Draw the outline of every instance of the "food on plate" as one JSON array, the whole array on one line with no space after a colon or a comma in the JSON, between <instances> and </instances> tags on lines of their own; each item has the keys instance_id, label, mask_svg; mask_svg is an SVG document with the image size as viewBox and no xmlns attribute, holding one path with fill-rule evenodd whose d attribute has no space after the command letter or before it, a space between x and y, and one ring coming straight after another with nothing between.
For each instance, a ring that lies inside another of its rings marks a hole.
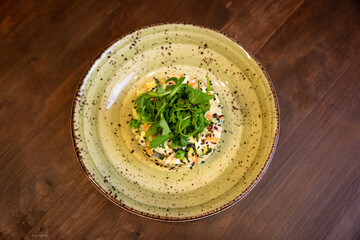
<instances>
[{"instance_id":1,"label":"food on plate","mask_svg":"<svg viewBox=\"0 0 360 240\"><path fill-rule=\"evenodd\" d=\"M133 102L133 109L132 118L129 123L141 149L160 166L167 167L173 169L181 167L192 167L197 164L204 163L205 159L214 152L223 131L224 116L222 112L222 106L217 95L211 88L209 77L206 75L206 83L196 78L177 74L172 77L159 80L155 78L144 85L143 89L138 91L138 95Z\"/></svg>"}]
</instances>

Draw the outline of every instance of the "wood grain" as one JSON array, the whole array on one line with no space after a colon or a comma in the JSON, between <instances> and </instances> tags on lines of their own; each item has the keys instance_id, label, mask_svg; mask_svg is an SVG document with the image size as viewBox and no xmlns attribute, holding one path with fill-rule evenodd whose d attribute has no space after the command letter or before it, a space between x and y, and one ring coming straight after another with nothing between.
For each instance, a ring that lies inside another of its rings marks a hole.
<instances>
[{"instance_id":1,"label":"wood grain","mask_svg":"<svg viewBox=\"0 0 360 240\"><path fill-rule=\"evenodd\" d=\"M0 239L140 239L360 239L360 133L360 25L360 4L355 1L286 0L252 1L215 0L211 1L106 1L24 1L1 1L0 4L0 207ZM203 25L224 31L235 38L259 58L269 72L278 93L281 111L281 133L278 148L270 168L256 188L243 200L225 212L203 220L187 223L164 223L141 218L115 206L97 191L82 172L72 148L69 123L72 98L77 84L87 67L99 52L109 44L133 29L156 23L179 21Z\"/></svg>"}]
</instances>

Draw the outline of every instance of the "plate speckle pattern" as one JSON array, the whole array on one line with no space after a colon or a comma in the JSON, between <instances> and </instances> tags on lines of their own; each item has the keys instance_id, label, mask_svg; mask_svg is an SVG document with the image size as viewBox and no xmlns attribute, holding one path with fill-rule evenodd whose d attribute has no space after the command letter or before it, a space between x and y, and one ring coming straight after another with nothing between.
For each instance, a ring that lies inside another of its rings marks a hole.
<instances>
[{"instance_id":1,"label":"plate speckle pattern","mask_svg":"<svg viewBox=\"0 0 360 240\"><path fill-rule=\"evenodd\" d=\"M276 95L271 82L262 67L250 54L234 41L218 32L197 26L182 24L165 24L142 29L129 34L112 45L101 54L81 81L74 99L72 118L73 139L76 152L83 169L98 189L113 202L134 213L147 217L160 220L177 221L193 220L212 215L228 207L247 194L255 185L264 173L275 150L279 129L279 113ZM155 165L139 148L128 124L131 117L132 100L136 97L136 90L153 77L161 78L171 76L177 72L201 79L209 75L213 89L219 95L226 121L223 127L224 131L216 152L204 163L193 168L183 168L172 170Z\"/></svg>"}]
</instances>

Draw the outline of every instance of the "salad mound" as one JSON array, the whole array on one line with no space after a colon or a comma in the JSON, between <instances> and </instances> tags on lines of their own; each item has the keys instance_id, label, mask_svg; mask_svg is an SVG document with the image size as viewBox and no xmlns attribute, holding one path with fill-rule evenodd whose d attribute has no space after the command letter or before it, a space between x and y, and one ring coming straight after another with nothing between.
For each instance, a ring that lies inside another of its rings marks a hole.
<instances>
[{"instance_id":1,"label":"salad mound","mask_svg":"<svg viewBox=\"0 0 360 240\"><path fill-rule=\"evenodd\" d=\"M129 123L141 149L152 159L159 165L173 169L180 167L188 167L192 168L195 164L202 163L210 154L214 152L216 146L219 142L223 129L224 117L218 96L214 93L210 85L209 77L206 75L207 84L197 79L191 79L187 76L180 75L176 75L170 78L161 80L155 79L145 84L143 90L138 91L138 96L133 102L133 117Z\"/></svg>"}]
</instances>

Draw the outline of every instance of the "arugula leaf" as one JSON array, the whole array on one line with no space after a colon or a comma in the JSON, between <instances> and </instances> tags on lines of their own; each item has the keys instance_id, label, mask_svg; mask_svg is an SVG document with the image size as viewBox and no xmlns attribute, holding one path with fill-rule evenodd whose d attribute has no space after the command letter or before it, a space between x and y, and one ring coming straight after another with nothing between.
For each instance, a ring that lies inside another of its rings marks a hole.
<instances>
[{"instance_id":1,"label":"arugula leaf","mask_svg":"<svg viewBox=\"0 0 360 240\"><path fill-rule=\"evenodd\" d=\"M136 119L131 119L129 123L130 127L134 128L138 128L140 124L140 121Z\"/></svg>"},{"instance_id":2,"label":"arugula leaf","mask_svg":"<svg viewBox=\"0 0 360 240\"><path fill-rule=\"evenodd\" d=\"M210 110L210 103L208 102L204 102L198 105L198 106L202 111L206 112Z\"/></svg>"},{"instance_id":3,"label":"arugula leaf","mask_svg":"<svg viewBox=\"0 0 360 240\"><path fill-rule=\"evenodd\" d=\"M146 136L144 137L148 139L149 137L154 135L157 134L159 126L159 123L156 123L152 124L148 130L145 135Z\"/></svg>"},{"instance_id":4,"label":"arugula leaf","mask_svg":"<svg viewBox=\"0 0 360 240\"><path fill-rule=\"evenodd\" d=\"M179 125L179 131L181 135L183 131L183 130L187 128L190 124L191 123L191 119L190 117L192 116L188 116L188 117L182 119Z\"/></svg>"},{"instance_id":5,"label":"arugula leaf","mask_svg":"<svg viewBox=\"0 0 360 240\"><path fill-rule=\"evenodd\" d=\"M152 105L151 101L146 101L145 105L147 110L149 110L151 117L154 118L155 117L153 103Z\"/></svg>"},{"instance_id":6,"label":"arugula leaf","mask_svg":"<svg viewBox=\"0 0 360 240\"><path fill-rule=\"evenodd\" d=\"M147 93L148 96L151 97L160 97L165 96L171 93L171 91L169 90L165 91L164 91L160 94L156 92L154 92L152 91Z\"/></svg>"},{"instance_id":7,"label":"arugula leaf","mask_svg":"<svg viewBox=\"0 0 360 240\"><path fill-rule=\"evenodd\" d=\"M183 86L182 83L185 79L185 77L181 77L177 82L177 83L170 94L169 93L168 98L172 98Z\"/></svg>"},{"instance_id":8,"label":"arugula leaf","mask_svg":"<svg viewBox=\"0 0 360 240\"><path fill-rule=\"evenodd\" d=\"M157 85L156 94L157 92L159 96L160 95L164 93L165 92L165 88L164 90L161 84L159 84Z\"/></svg>"},{"instance_id":9,"label":"arugula leaf","mask_svg":"<svg viewBox=\"0 0 360 240\"><path fill-rule=\"evenodd\" d=\"M181 147L185 147L187 145L188 141L188 137L184 136L181 136L183 137L180 137L180 143Z\"/></svg>"},{"instance_id":10,"label":"arugula leaf","mask_svg":"<svg viewBox=\"0 0 360 240\"><path fill-rule=\"evenodd\" d=\"M172 148L175 148L173 149L180 147L180 137L181 136L177 135L172 139L171 140L171 144Z\"/></svg>"},{"instance_id":11,"label":"arugula leaf","mask_svg":"<svg viewBox=\"0 0 360 240\"><path fill-rule=\"evenodd\" d=\"M168 79L164 82L167 83L171 81L174 81L176 84L178 80L176 77L172 77Z\"/></svg>"},{"instance_id":12,"label":"arugula leaf","mask_svg":"<svg viewBox=\"0 0 360 240\"><path fill-rule=\"evenodd\" d=\"M164 117L163 116L162 114L161 116L161 120L159 121L159 125L162 127L163 131L162 130L162 135L169 135L167 134L171 133L171 131Z\"/></svg>"},{"instance_id":13,"label":"arugula leaf","mask_svg":"<svg viewBox=\"0 0 360 240\"><path fill-rule=\"evenodd\" d=\"M138 96L134 102L134 104L136 107L136 109L137 113L141 113L143 111L144 105L144 94L143 94L139 96Z\"/></svg>"},{"instance_id":14,"label":"arugula leaf","mask_svg":"<svg viewBox=\"0 0 360 240\"><path fill-rule=\"evenodd\" d=\"M176 123L177 119L176 121L176 117L174 109L171 109L170 112L170 122L175 123Z\"/></svg>"},{"instance_id":15,"label":"arugula leaf","mask_svg":"<svg viewBox=\"0 0 360 240\"><path fill-rule=\"evenodd\" d=\"M152 149L157 147L164 143L169 139L170 139L171 136L169 135L157 135L152 141L150 147L148 148Z\"/></svg>"},{"instance_id":16,"label":"arugula leaf","mask_svg":"<svg viewBox=\"0 0 360 240\"><path fill-rule=\"evenodd\" d=\"M157 113L155 117L155 120L158 119L159 115L160 117L163 112L164 112L167 105L165 101L165 100L160 98L159 102L158 100L157 103Z\"/></svg>"},{"instance_id":17,"label":"arugula leaf","mask_svg":"<svg viewBox=\"0 0 360 240\"><path fill-rule=\"evenodd\" d=\"M208 95L207 93L203 93L202 91L198 91L190 87L189 89L190 91L189 97L189 101L193 104L202 103L210 100L214 98L216 96L212 95Z\"/></svg>"}]
</instances>

